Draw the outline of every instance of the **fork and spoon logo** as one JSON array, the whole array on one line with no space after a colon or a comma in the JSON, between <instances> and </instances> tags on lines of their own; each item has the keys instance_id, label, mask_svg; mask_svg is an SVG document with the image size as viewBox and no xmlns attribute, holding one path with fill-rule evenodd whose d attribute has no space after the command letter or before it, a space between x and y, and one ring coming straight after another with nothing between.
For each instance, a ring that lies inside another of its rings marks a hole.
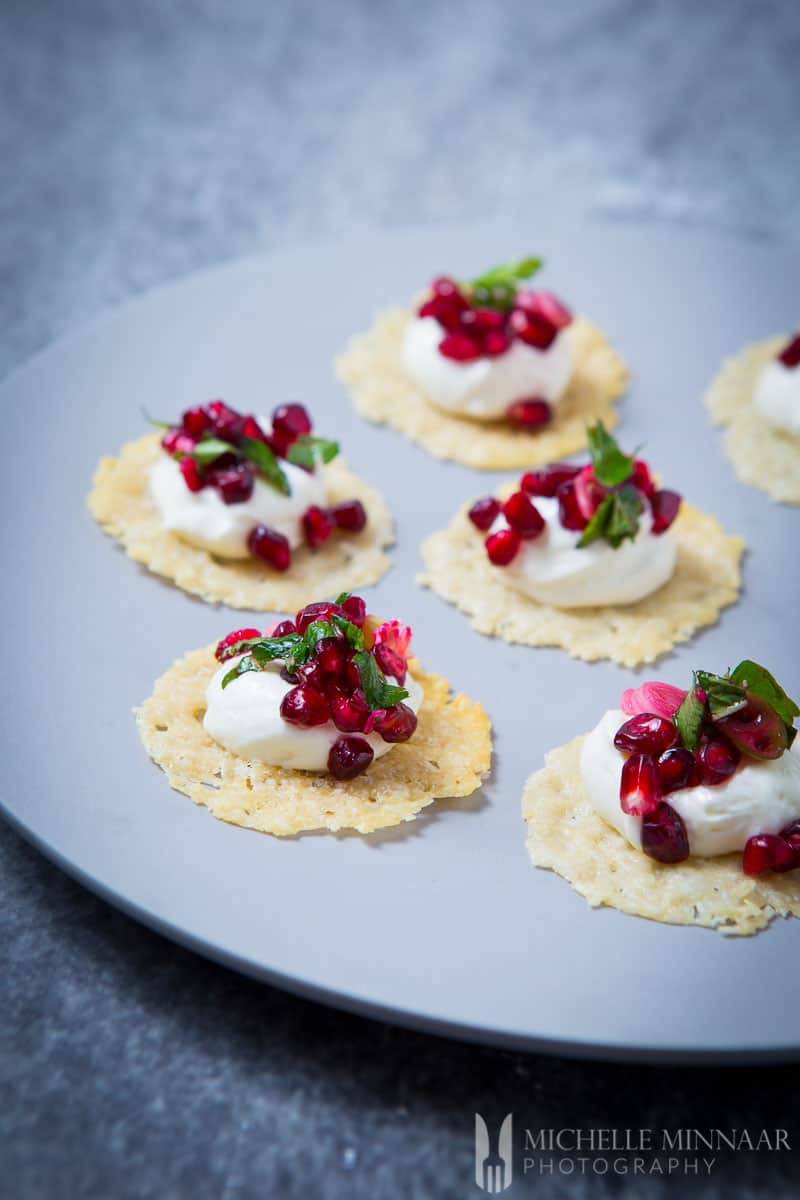
<instances>
[{"instance_id":1,"label":"fork and spoon logo","mask_svg":"<svg viewBox=\"0 0 800 1200\"><path fill-rule=\"evenodd\" d=\"M513 1118L511 1113L507 1114L500 1127L494 1146L487 1125L481 1114L475 1113L475 1180L478 1187L491 1195L496 1195L510 1187L513 1177Z\"/></svg>"}]
</instances>

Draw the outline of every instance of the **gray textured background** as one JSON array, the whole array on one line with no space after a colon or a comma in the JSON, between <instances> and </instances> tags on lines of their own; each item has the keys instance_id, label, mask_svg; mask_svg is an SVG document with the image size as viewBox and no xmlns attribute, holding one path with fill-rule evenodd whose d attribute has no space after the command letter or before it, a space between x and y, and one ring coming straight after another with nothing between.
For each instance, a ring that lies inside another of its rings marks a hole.
<instances>
[{"instance_id":1,"label":"gray textured background","mask_svg":"<svg viewBox=\"0 0 800 1200\"><path fill-rule=\"evenodd\" d=\"M423 221L524 215L554 197L607 220L672 222L725 229L750 239L797 240L799 232L800 9L796 2L502 2L289 3L1 0L0 7L0 372L6 373L32 352L110 304L202 265L307 239ZM237 977L162 940L100 903L1 828L0 943L7 951L0 1029L0 1195L11 1197L434 1197L479 1195L471 1183L472 1113L517 1111L529 1126L784 1125L800 1147L795 1067L687 1071L580 1064L452 1044L331 1012ZM710 1181L552 1178L509 1193L547 1196L795 1196L800 1158L755 1153L722 1161Z\"/></svg>"}]
</instances>

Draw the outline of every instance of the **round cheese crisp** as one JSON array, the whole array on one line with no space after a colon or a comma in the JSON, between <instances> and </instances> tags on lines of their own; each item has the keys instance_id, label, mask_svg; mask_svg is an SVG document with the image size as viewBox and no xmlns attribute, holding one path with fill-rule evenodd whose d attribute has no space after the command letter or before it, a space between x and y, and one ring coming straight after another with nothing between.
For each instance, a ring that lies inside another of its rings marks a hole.
<instances>
[{"instance_id":1,"label":"round cheese crisp","mask_svg":"<svg viewBox=\"0 0 800 1200\"><path fill-rule=\"evenodd\" d=\"M706 393L705 402L714 423L726 427L723 445L739 481L761 489L778 502L800 504L800 436L771 426L756 406L754 397L759 378L765 367L774 360L788 340L786 335L751 345L735 357L728 359Z\"/></svg>"},{"instance_id":2,"label":"round cheese crisp","mask_svg":"<svg viewBox=\"0 0 800 1200\"><path fill-rule=\"evenodd\" d=\"M290 570L282 574L256 559L222 560L165 529L148 487L148 471L162 453L157 435L148 435L125 445L118 458L106 457L99 464L88 500L89 509L105 530L121 542L129 556L185 590L208 601L254 611L290 611L304 605L311 595L334 595L378 582L392 564L384 549L393 542L392 518L382 495L351 472L340 457L324 468L331 504L355 498L363 502L369 522L360 534L333 533L323 546L313 551L303 547L293 552Z\"/></svg>"},{"instance_id":3,"label":"round cheese crisp","mask_svg":"<svg viewBox=\"0 0 800 1200\"><path fill-rule=\"evenodd\" d=\"M576 658L587 660L610 659L628 668L651 662L694 634L697 629L714 622L722 608L736 601L742 583L739 565L745 544L742 538L726 535L716 519L685 503L670 531L678 546L674 574L664 586L635 603L566 610L534 601L503 581L502 571L493 567L486 556L483 537L468 520L469 503L460 510L449 527L428 537L421 547L426 569L417 580L470 616L475 630L509 642L535 646L561 646ZM512 484L499 493L504 499L517 487Z\"/></svg>"},{"instance_id":4,"label":"round cheese crisp","mask_svg":"<svg viewBox=\"0 0 800 1200\"><path fill-rule=\"evenodd\" d=\"M522 797L522 812L528 828L527 849L533 863L563 876L594 907L605 905L630 914L672 924L705 926L733 936L751 934L766 926L776 916L800 915L800 871L751 877L742 873L741 853L712 858L691 858L674 865L661 864L632 847L620 834L597 815L586 792L580 772L580 753L584 738L580 737L546 755L544 768L529 777Z\"/></svg>"},{"instance_id":5,"label":"round cheese crisp","mask_svg":"<svg viewBox=\"0 0 800 1200\"><path fill-rule=\"evenodd\" d=\"M609 431L618 424L615 402L627 386L628 372L626 366L598 328L580 316L567 329L575 365L567 390L554 409L552 422L537 432L511 429L505 422L486 424L438 410L408 378L402 366L402 349L406 328L415 314L400 308L379 314L371 330L354 338L336 361L337 376L350 390L357 411L369 420L390 425L435 456L485 470L543 465L586 447L586 425L601 420Z\"/></svg>"},{"instance_id":6,"label":"round cheese crisp","mask_svg":"<svg viewBox=\"0 0 800 1200\"><path fill-rule=\"evenodd\" d=\"M205 690L218 665L214 657L214 645L187 653L157 681L152 696L135 712L140 735L150 757L164 770L172 787L210 810L218 819L281 837L319 829L334 831L352 829L365 834L410 820L436 799L468 796L479 788L491 762L490 722L481 705L460 694L452 696L448 682L440 676L425 673L415 659L408 665L425 692L416 732L409 741L396 745L354 780L338 781L326 773L287 769L246 760L223 748L206 733L202 723L205 707Z\"/></svg>"}]
</instances>

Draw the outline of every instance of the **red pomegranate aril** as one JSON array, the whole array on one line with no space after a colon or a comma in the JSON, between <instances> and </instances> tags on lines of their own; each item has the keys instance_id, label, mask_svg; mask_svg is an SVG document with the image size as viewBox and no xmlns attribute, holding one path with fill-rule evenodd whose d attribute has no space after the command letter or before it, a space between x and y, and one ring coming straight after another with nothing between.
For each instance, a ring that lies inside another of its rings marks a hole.
<instances>
[{"instance_id":1,"label":"red pomegranate aril","mask_svg":"<svg viewBox=\"0 0 800 1200\"><path fill-rule=\"evenodd\" d=\"M562 463L553 463L537 471L527 472L522 476L520 486L527 493L535 496L554 497L562 484L574 479L582 468Z\"/></svg>"},{"instance_id":2,"label":"red pomegranate aril","mask_svg":"<svg viewBox=\"0 0 800 1200\"><path fill-rule=\"evenodd\" d=\"M501 529L487 538L485 542L486 553L494 566L506 566L512 561L520 549L521 543L520 535L514 529Z\"/></svg>"},{"instance_id":3,"label":"red pomegranate aril","mask_svg":"<svg viewBox=\"0 0 800 1200\"><path fill-rule=\"evenodd\" d=\"M295 623L289 619L285 619L276 625L272 632L269 636L274 637L284 637L296 633Z\"/></svg>"},{"instance_id":4,"label":"red pomegranate aril","mask_svg":"<svg viewBox=\"0 0 800 1200\"><path fill-rule=\"evenodd\" d=\"M441 299L453 300L462 298L458 285L451 277L445 276L439 276L434 279L431 285L432 294Z\"/></svg>"},{"instance_id":5,"label":"red pomegranate aril","mask_svg":"<svg viewBox=\"0 0 800 1200\"><path fill-rule=\"evenodd\" d=\"M247 545L251 554L265 562L275 569L283 572L289 569L291 562L291 549L287 538L278 532L259 524L248 534Z\"/></svg>"},{"instance_id":6,"label":"red pomegranate aril","mask_svg":"<svg viewBox=\"0 0 800 1200\"><path fill-rule=\"evenodd\" d=\"M540 428L549 423L552 417L552 407L546 400L539 398L517 400L506 410L506 419L513 427L528 430Z\"/></svg>"},{"instance_id":7,"label":"red pomegranate aril","mask_svg":"<svg viewBox=\"0 0 800 1200\"><path fill-rule=\"evenodd\" d=\"M620 785L620 801L623 812L635 816L643 816L653 811L661 800L661 788L654 761L651 756L640 753L633 753L623 764Z\"/></svg>"},{"instance_id":8,"label":"red pomegranate aril","mask_svg":"<svg viewBox=\"0 0 800 1200\"><path fill-rule=\"evenodd\" d=\"M405 659L386 644L381 643L374 648L374 656L384 675L394 677L400 685L404 685L407 672L407 665Z\"/></svg>"},{"instance_id":9,"label":"red pomegranate aril","mask_svg":"<svg viewBox=\"0 0 800 1200\"><path fill-rule=\"evenodd\" d=\"M662 790L665 794L691 786L694 775L695 761L693 754L682 746L675 746L665 751L657 758L656 768Z\"/></svg>"},{"instance_id":10,"label":"red pomegranate aril","mask_svg":"<svg viewBox=\"0 0 800 1200\"><path fill-rule=\"evenodd\" d=\"M240 414L231 409L222 401L212 401L207 408L213 430L217 437L234 445L238 443L243 423L243 419Z\"/></svg>"},{"instance_id":11,"label":"red pomegranate aril","mask_svg":"<svg viewBox=\"0 0 800 1200\"><path fill-rule=\"evenodd\" d=\"M232 656L233 647L245 640L261 637L260 630L250 627L233 631L220 640L215 651L215 656L218 661L223 661Z\"/></svg>"},{"instance_id":12,"label":"red pomegranate aril","mask_svg":"<svg viewBox=\"0 0 800 1200\"><path fill-rule=\"evenodd\" d=\"M800 854L800 820L796 820L788 825L782 830L780 835L792 849L796 853Z\"/></svg>"},{"instance_id":13,"label":"red pomegranate aril","mask_svg":"<svg viewBox=\"0 0 800 1200\"><path fill-rule=\"evenodd\" d=\"M777 359L786 367L792 369L800 365L800 332L784 347Z\"/></svg>"},{"instance_id":14,"label":"red pomegranate aril","mask_svg":"<svg viewBox=\"0 0 800 1200\"><path fill-rule=\"evenodd\" d=\"M717 786L722 784L735 773L741 756L737 748L729 743L718 740L703 740L696 753L696 758L700 768L702 783L708 786Z\"/></svg>"},{"instance_id":15,"label":"red pomegranate aril","mask_svg":"<svg viewBox=\"0 0 800 1200\"><path fill-rule=\"evenodd\" d=\"M512 312L509 318L509 324L510 328L522 342L536 349L547 350L557 336L558 330L548 321L539 315L526 312L517 307Z\"/></svg>"},{"instance_id":16,"label":"red pomegranate aril","mask_svg":"<svg viewBox=\"0 0 800 1200\"><path fill-rule=\"evenodd\" d=\"M266 435L256 419L251 414L245 418L241 432L242 436L258 441L266 442Z\"/></svg>"},{"instance_id":17,"label":"red pomegranate aril","mask_svg":"<svg viewBox=\"0 0 800 1200\"><path fill-rule=\"evenodd\" d=\"M316 658L312 658L297 668L296 673L300 681L310 686L321 693L326 693L329 682L325 672Z\"/></svg>"},{"instance_id":18,"label":"red pomegranate aril","mask_svg":"<svg viewBox=\"0 0 800 1200\"><path fill-rule=\"evenodd\" d=\"M545 528L545 523L544 519L525 493L521 491L512 494L503 505L503 513L510 527L526 539L533 539L539 536Z\"/></svg>"},{"instance_id":19,"label":"red pomegranate aril","mask_svg":"<svg viewBox=\"0 0 800 1200\"><path fill-rule=\"evenodd\" d=\"M494 497L486 497L480 499L473 504L468 513L468 517L475 527L485 533L496 520L501 508L500 502Z\"/></svg>"},{"instance_id":20,"label":"red pomegranate aril","mask_svg":"<svg viewBox=\"0 0 800 1200\"><path fill-rule=\"evenodd\" d=\"M328 770L333 777L343 781L352 779L366 770L373 761L374 753L371 746L365 739L354 736L338 738L331 748L327 759Z\"/></svg>"},{"instance_id":21,"label":"red pomegranate aril","mask_svg":"<svg viewBox=\"0 0 800 1200\"><path fill-rule=\"evenodd\" d=\"M622 752L643 753L657 757L675 745L678 740L677 730L673 722L651 713L640 713L627 720L618 730L614 738L614 746Z\"/></svg>"},{"instance_id":22,"label":"red pomegranate aril","mask_svg":"<svg viewBox=\"0 0 800 1200\"><path fill-rule=\"evenodd\" d=\"M439 344L439 352L445 357L454 361L463 362L475 361L481 357L481 346L469 336L459 333L447 333Z\"/></svg>"},{"instance_id":23,"label":"red pomegranate aril","mask_svg":"<svg viewBox=\"0 0 800 1200\"><path fill-rule=\"evenodd\" d=\"M418 722L416 714L409 706L401 702L385 710L383 714L376 718L374 728L386 743L400 743L409 740L416 730Z\"/></svg>"},{"instance_id":24,"label":"red pomegranate aril","mask_svg":"<svg viewBox=\"0 0 800 1200\"><path fill-rule=\"evenodd\" d=\"M530 317L534 317L548 324L557 330L564 328L572 322L573 318L572 312L555 296L551 292L528 290L519 290L516 295L515 302L515 307L526 313Z\"/></svg>"},{"instance_id":25,"label":"red pomegranate aril","mask_svg":"<svg viewBox=\"0 0 800 1200\"><path fill-rule=\"evenodd\" d=\"M350 595L344 599L341 606L342 610L349 621L358 626L362 626L366 617L366 603L362 598L356 595Z\"/></svg>"},{"instance_id":26,"label":"red pomegranate aril","mask_svg":"<svg viewBox=\"0 0 800 1200\"><path fill-rule=\"evenodd\" d=\"M745 690L747 702L743 708L727 717L720 719L714 723L736 747L748 756L760 759L775 759L781 756L787 748L788 740L785 724L769 703L755 693Z\"/></svg>"},{"instance_id":27,"label":"red pomegranate aril","mask_svg":"<svg viewBox=\"0 0 800 1200\"><path fill-rule=\"evenodd\" d=\"M505 353L510 347L511 343L508 337L502 331L496 330L490 330L484 335L482 345L483 353L488 357L497 357Z\"/></svg>"},{"instance_id":28,"label":"red pomegranate aril","mask_svg":"<svg viewBox=\"0 0 800 1200\"><path fill-rule=\"evenodd\" d=\"M180 461L179 467L187 487L191 492L195 493L201 491L205 486L205 482L197 462L192 458L187 457Z\"/></svg>"},{"instance_id":29,"label":"red pomegranate aril","mask_svg":"<svg viewBox=\"0 0 800 1200\"><path fill-rule=\"evenodd\" d=\"M644 816L641 828L641 841L643 853L662 863L671 864L683 861L689 857L690 851L686 828L680 815L667 802L661 801L652 812Z\"/></svg>"},{"instance_id":30,"label":"red pomegranate aril","mask_svg":"<svg viewBox=\"0 0 800 1200\"><path fill-rule=\"evenodd\" d=\"M196 406L185 411L182 416L182 427L184 432L195 439L199 439L206 431L211 423L209 415L202 406Z\"/></svg>"},{"instance_id":31,"label":"red pomegranate aril","mask_svg":"<svg viewBox=\"0 0 800 1200\"><path fill-rule=\"evenodd\" d=\"M587 465L579 471L574 480L574 493L577 504L581 512L588 522L595 514L604 500L607 493L606 489L596 481L592 465Z\"/></svg>"},{"instance_id":32,"label":"red pomegranate aril","mask_svg":"<svg viewBox=\"0 0 800 1200\"><path fill-rule=\"evenodd\" d=\"M505 314L496 309L486 308L479 308L474 311L475 323L478 328L486 332L495 331L503 331L505 324Z\"/></svg>"},{"instance_id":33,"label":"red pomegranate aril","mask_svg":"<svg viewBox=\"0 0 800 1200\"><path fill-rule=\"evenodd\" d=\"M327 513L318 506L309 506L302 518L302 523L305 542L310 548L315 549L322 545L329 538L334 526Z\"/></svg>"},{"instance_id":34,"label":"red pomegranate aril","mask_svg":"<svg viewBox=\"0 0 800 1200\"><path fill-rule=\"evenodd\" d=\"M348 694L340 689L335 689L329 696L328 701L333 722L341 732L362 732L366 726L370 711L363 693L360 689Z\"/></svg>"},{"instance_id":35,"label":"red pomegranate aril","mask_svg":"<svg viewBox=\"0 0 800 1200\"><path fill-rule=\"evenodd\" d=\"M330 719L330 712L326 698L322 693L306 683L301 683L285 694L280 706L280 714L282 719L290 723L310 727L323 724Z\"/></svg>"},{"instance_id":36,"label":"red pomegranate aril","mask_svg":"<svg viewBox=\"0 0 800 1200\"><path fill-rule=\"evenodd\" d=\"M559 486L556 493L559 506L559 517L563 527L573 531L582 531L588 526L588 521L582 512L576 497L574 480L569 480Z\"/></svg>"},{"instance_id":37,"label":"red pomegranate aril","mask_svg":"<svg viewBox=\"0 0 800 1200\"><path fill-rule=\"evenodd\" d=\"M361 675L359 669L352 660L347 662L344 674L346 687L352 692L358 690L361 686Z\"/></svg>"},{"instance_id":38,"label":"red pomegranate aril","mask_svg":"<svg viewBox=\"0 0 800 1200\"><path fill-rule=\"evenodd\" d=\"M330 509L329 515L336 527L344 531L356 533L361 532L367 524L367 514L361 501L354 499L337 505Z\"/></svg>"},{"instance_id":39,"label":"red pomegranate aril","mask_svg":"<svg viewBox=\"0 0 800 1200\"><path fill-rule=\"evenodd\" d=\"M228 505L245 502L251 497L254 487L254 477L251 471L246 466L238 466L214 473L213 484L224 503Z\"/></svg>"},{"instance_id":40,"label":"red pomegranate aril","mask_svg":"<svg viewBox=\"0 0 800 1200\"><path fill-rule=\"evenodd\" d=\"M278 436L290 443L296 440L299 436L309 434L312 429L312 423L308 413L304 406L297 404L281 405L273 411L272 418L273 429Z\"/></svg>"},{"instance_id":41,"label":"red pomegranate aril","mask_svg":"<svg viewBox=\"0 0 800 1200\"><path fill-rule=\"evenodd\" d=\"M187 434L180 428L171 428L165 432L160 443L166 452L172 455L190 455L193 453L197 443L196 439Z\"/></svg>"},{"instance_id":42,"label":"red pomegranate aril","mask_svg":"<svg viewBox=\"0 0 800 1200\"><path fill-rule=\"evenodd\" d=\"M295 621L297 632L303 634L311 623L318 621L327 621L332 614L339 611L337 605L328 601L320 601L308 605L298 611Z\"/></svg>"},{"instance_id":43,"label":"red pomegranate aril","mask_svg":"<svg viewBox=\"0 0 800 1200\"><path fill-rule=\"evenodd\" d=\"M345 661L345 652L343 640L336 638L322 638L317 643L315 650L315 657L320 667L326 675L338 677L343 669Z\"/></svg>"},{"instance_id":44,"label":"red pomegranate aril","mask_svg":"<svg viewBox=\"0 0 800 1200\"><path fill-rule=\"evenodd\" d=\"M649 498L653 496L656 490L656 486L654 482L648 465L644 460L636 459L634 465L631 481L636 488Z\"/></svg>"},{"instance_id":45,"label":"red pomegranate aril","mask_svg":"<svg viewBox=\"0 0 800 1200\"><path fill-rule=\"evenodd\" d=\"M744 849L742 867L745 874L749 876L757 876L768 870L774 870L780 872L790 869L795 857L792 849L781 836L772 834L757 834L748 839Z\"/></svg>"},{"instance_id":46,"label":"red pomegranate aril","mask_svg":"<svg viewBox=\"0 0 800 1200\"><path fill-rule=\"evenodd\" d=\"M653 493L650 497L650 501L653 517L651 530L653 534L658 535L663 533L671 526L678 514L682 500L681 495L673 491L663 489Z\"/></svg>"}]
</instances>

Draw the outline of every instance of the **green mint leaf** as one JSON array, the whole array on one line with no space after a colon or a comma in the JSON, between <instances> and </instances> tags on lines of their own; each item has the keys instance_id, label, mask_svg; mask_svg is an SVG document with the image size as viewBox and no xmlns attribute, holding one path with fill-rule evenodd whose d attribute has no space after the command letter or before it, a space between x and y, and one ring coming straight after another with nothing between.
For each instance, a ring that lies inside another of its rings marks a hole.
<instances>
[{"instance_id":1,"label":"green mint leaf","mask_svg":"<svg viewBox=\"0 0 800 1200\"><path fill-rule=\"evenodd\" d=\"M600 420L594 427L587 426L587 441L595 477L600 484L607 487L615 487L625 482L632 474L634 463L633 458L622 453L616 441L608 432Z\"/></svg>"},{"instance_id":2,"label":"green mint leaf","mask_svg":"<svg viewBox=\"0 0 800 1200\"><path fill-rule=\"evenodd\" d=\"M596 541L604 538L614 502L614 496L612 492L605 497L586 527L577 543L577 548L584 548Z\"/></svg>"},{"instance_id":3,"label":"green mint leaf","mask_svg":"<svg viewBox=\"0 0 800 1200\"><path fill-rule=\"evenodd\" d=\"M600 539L606 540L616 550L627 538L634 539L638 531L639 521L643 506L638 492L633 488L624 488L618 492L612 492L606 495L578 541L577 548L583 548Z\"/></svg>"},{"instance_id":4,"label":"green mint leaf","mask_svg":"<svg viewBox=\"0 0 800 1200\"><path fill-rule=\"evenodd\" d=\"M718 720L731 715L744 707L746 703L746 698L744 690L741 686L731 681L730 676L721 676L701 670L694 672L695 686L703 689L707 692L709 710L712 720Z\"/></svg>"},{"instance_id":5,"label":"green mint leaf","mask_svg":"<svg viewBox=\"0 0 800 1200\"><path fill-rule=\"evenodd\" d=\"M702 724L706 710L705 704L697 697L695 689L691 688L688 692L674 716L675 722L681 742L686 749L693 753L699 742Z\"/></svg>"},{"instance_id":6,"label":"green mint leaf","mask_svg":"<svg viewBox=\"0 0 800 1200\"><path fill-rule=\"evenodd\" d=\"M354 656L353 660L360 674L362 687L368 707L372 711L388 708L400 702L409 695L407 690L399 686L389 684L384 676L371 652L364 650L359 650Z\"/></svg>"},{"instance_id":7,"label":"green mint leaf","mask_svg":"<svg viewBox=\"0 0 800 1200\"><path fill-rule=\"evenodd\" d=\"M238 661L231 670L228 671L221 681L221 688L224 689L237 678L246 673L259 670L259 667L252 657L246 655Z\"/></svg>"},{"instance_id":8,"label":"green mint leaf","mask_svg":"<svg viewBox=\"0 0 800 1200\"><path fill-rule=\"evenodd\" d=\"M162 421L152 418L145 407L141 405L141 411L147 423L156 428L164 430L171 428L170 423Z\"/></svg>"},{"instance_id":9,"label":"green mint leaf","mask_svg":"<svg viewBox=\"0 0 800 1200\"><path fill-rule=\"evenodd\" d=\"M203 466L212 462L217 458L224 454L236 452L236 447L219 439L212 437L207 437L198 442L190 456Z\"/></svg>"},{"instance_id":10,"label":"green mint leaf","mask_svg":"<svg viewBox=\"0 0 800 1200\"><path fill-rule=\"evenodd\" d=\"M289 496L291 492L289 482L274 453L268 445L256 439L248 437L242 437L238 450L249 461L255 465L259 473L265 480L269 484L283 495Z\"/></svg>"},{"instance_id":11,"label":"green mint leaf","mask_svg":"<svg viewBox=\"0 0 800 1200\"><path fill-rule=\"evenodd\" d=\"M340 615L335 613L331 615L331 623L343 633L349 644L354 650L364 650L364 644L363 632L354 624ZM347 594L343 595L347 598Z\"/></svg>"},{"instance_id":12,"label":"green mint leaf","mask_svg":"<svg viewBox=\"0 0 800 1200\"><path fill-rule=\"evenodd\" d=\"M730 677L733 682L763 698L775 711L784 723L787 731L788 744L790 747L797 734L793 720L800 715L800 707L786 693L771 673L765 668L750 660L743 660L732 672Z\"/></svg>"},{"instance_id":13,"label":"green mint leaf","mask_svg":"<svg viewBox=\"0 0 800 1200\"><path fill-rule=\"evenodd\" d=\"M499 265L488 270L481 275L463 285L464 289L479 306L495 308L505 311L513 306L518 288L520 283L534 275L542 267L542 259L529 257L516 262Z\"/></svg>"},{"instance_id":14,"label":"green mint leaf","mask_svg":"<svg viewBox=\"0 0 800 1200\"><path fill-rule=\"evenodd\" d=\"M289 462L295 465L311 469L321 464L326 464L333 460L339 453L338 443L311 435L301 435L289 448L286 456Z\"/></svg>"}]
</instances>

